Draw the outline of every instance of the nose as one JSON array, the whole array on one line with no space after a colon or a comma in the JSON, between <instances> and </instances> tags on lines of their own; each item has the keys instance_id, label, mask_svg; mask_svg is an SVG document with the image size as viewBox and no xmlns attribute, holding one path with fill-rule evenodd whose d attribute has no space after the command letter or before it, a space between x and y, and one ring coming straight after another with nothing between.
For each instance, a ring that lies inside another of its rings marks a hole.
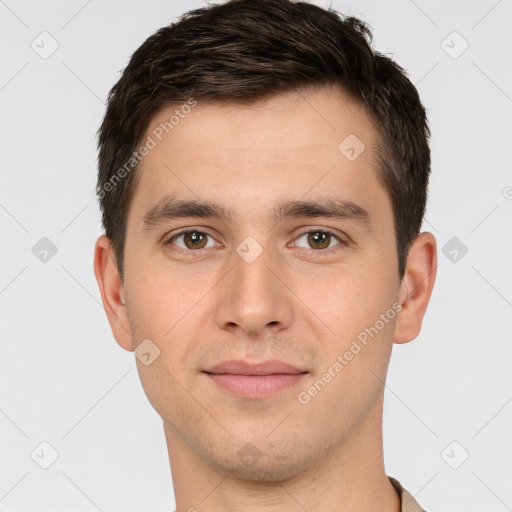
<instances>
[{"instance_id":1,"label":"nose","mask_svg":"<svg viewBox=\"0 0 512 512\"><path fill-rule=\"evenodd\" d=\"M265 249L254 259L255 254L250 255L250 251L254 251L255 247L250 245L239 247L239 252L234 252L230 261L232 265L231 270L220 283L218 300L216 310L216 321L219 328L232 331L240 330L247 336L257 337L265 334L265 331L271 330L275 333L290 326L293 314L291 294L283 282L283 266L279 263L279 258ZM247 253L242 252L248 248Z\"/></svg>"}]
</instances>

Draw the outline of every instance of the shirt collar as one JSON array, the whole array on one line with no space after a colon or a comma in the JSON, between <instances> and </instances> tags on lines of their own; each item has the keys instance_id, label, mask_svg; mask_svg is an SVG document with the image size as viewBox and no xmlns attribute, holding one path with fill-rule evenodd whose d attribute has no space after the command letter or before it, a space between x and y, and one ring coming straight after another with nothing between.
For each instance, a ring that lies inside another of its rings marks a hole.
<instances>
[{"instance_id":1,"label":"shirt collar","mask_svg":"<svg viewBox=\"0 0 512 512\"><path fill-rule=\"evenodd\" d=\"M392 477L387 477L393 485L397 491L400 497L401 501L401 512L426 512L417 502L411 494L407 490L403 488L399 481Z\"/></svg>"}]
</instances>

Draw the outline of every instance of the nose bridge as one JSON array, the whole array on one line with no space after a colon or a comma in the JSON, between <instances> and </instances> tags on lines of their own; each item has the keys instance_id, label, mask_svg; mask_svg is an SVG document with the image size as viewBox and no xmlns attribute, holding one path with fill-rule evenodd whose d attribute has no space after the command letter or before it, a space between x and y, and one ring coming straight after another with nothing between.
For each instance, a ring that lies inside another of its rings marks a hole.
<instances>
[{"instance_id":1,"label":"nose bridge","mask_svg":"<svg viewBox=\"0 0 512 512\"><path fill-rule=\"evenodd\" d=\"M231 260L232 267L223 286L217 312L217 321L222 328L238 326L244 331L256 333L270 324L273 326L288 323L291 317L291 312L285 287L277 279L274 273L278 274L279 260L273 251L261 244L253 237L247 237L236 248Z\"/></svg>"},{"instance_id":2,"label":"nose bridge","mask_svg":"<svg viewBox=\"0 0 512 512\"><path fill-rule=\"evenodd\" d=\"M248 237L239 244L233 257L233 283L234 287L233 294L237 299L237 303L243 305L247 312L252 311L256 314L259 310L262 314L265 308L269 309L269 303L274 301L275 286L272 282L272 274L268 267L272 265L272 260L270 248L262 246L254 237Z\"/></svg>"}]
</instances>

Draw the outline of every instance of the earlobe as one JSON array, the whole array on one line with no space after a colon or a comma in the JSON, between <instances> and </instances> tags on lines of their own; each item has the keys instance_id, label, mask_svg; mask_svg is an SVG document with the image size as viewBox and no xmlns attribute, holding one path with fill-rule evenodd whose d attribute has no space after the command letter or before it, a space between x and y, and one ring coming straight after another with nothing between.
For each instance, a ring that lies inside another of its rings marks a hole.
<instances>
[{"instance_id":1,"label":"earlobe","mask_svg":"<svg viewBox=\"0 0 512 512\"><path fill-rule=\"evenodd\" d=\"M395 343L405 343L411 341L417 337L421 329L422 321L430 299L435 281L437 268L437 246L435 238L431 233L423 232L418 235L411 245L408 256L406 270L400 285L399 298L401 309L397 317L395 332Z\"/></svg>"},{"instance_id":2,"label":"earlobe","mask_svg":"<svg viewBox=\"0 0 512 512\"><path fill-rule=\"evenodd\" d=\"M119 345L126 350L130 351L134 351L131 329L126 306L125 291L116 263L112 247L109 239L104 234L97 239L95 246L94 261L94 272L100 291L104 309L114 337Z\"/></svg>"}]
</instances>

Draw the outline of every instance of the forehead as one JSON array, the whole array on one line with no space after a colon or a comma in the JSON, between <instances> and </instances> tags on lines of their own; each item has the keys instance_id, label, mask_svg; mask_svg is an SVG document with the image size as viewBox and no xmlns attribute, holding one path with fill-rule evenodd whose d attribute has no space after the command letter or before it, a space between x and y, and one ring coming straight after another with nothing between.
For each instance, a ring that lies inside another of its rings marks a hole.
<instances>
[{"instance_id":1,"label":"forehead","mask_svg":"<svg viewBox=\"0 0 512 512\"><path fill-rule=\"evenodd\" d=\"M243 210L247 215L257 215L258 209L266 209L281 199L312 197L324 193L332 196L333 190L338 190L341 196L351 200L364 194L366 203L375 202L384 192L377 177L374 159L375 129L360 105L343 92L328 88L306 91L295 91L250 104L236 104L224 102L198 103L194 106L174 105L161 110L152 118L142 142L151 140L151 149L140 164L140 176L129 213L136 210L138 219L143 217L148 208L170 193L189 199L205 199L229 204L235 212Z\"/></svg>"},{"instance_id":2,"label":"forehead","mask_svg":"<svg viewBox=\"0 0 512 512\"><path fill-rule=\"evenodd\" d=\"M216 147L212 157L229 157L250 158L252 154L265 153L269 159L284 154L288 161L294 152L297 157L313 155L313 150L327 152L325 156L338 156L338 144L349 134L356 135L368 147L373 145L374 130L371 122L361 106L346 93L335 87L322 88L288 92L249 104L225 102L198 102L196 106L190 107L185 103L163 108L151 119L146 135L152 137L160 145L180 152L174 156L194 158L194 154L184 155L192 143L196 149Z\"/></svg>"}]
</instances>

